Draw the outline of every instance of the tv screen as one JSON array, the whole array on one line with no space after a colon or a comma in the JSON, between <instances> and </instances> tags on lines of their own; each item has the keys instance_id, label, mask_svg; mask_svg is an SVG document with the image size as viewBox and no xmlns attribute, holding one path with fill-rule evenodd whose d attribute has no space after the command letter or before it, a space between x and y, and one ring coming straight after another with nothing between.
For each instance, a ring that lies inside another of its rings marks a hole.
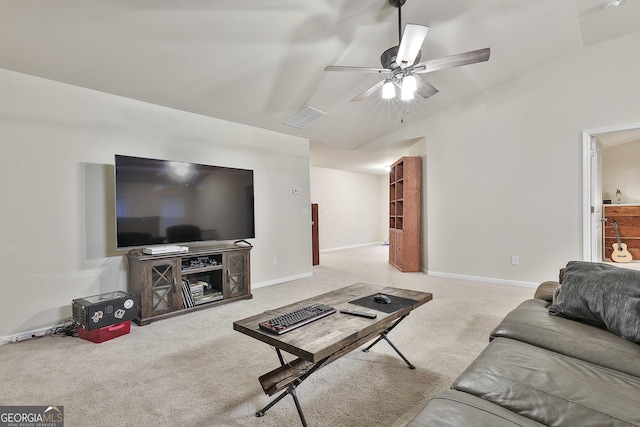
<instances>
[{"instance_id":1,"label":"tv screen","mask_svg":"<svg viewBox=\"0 0 640 427\"><path fill-rule=\"evenodd\" d=\"M254 224L253 171L249 170L172 161L116 155L115 164L116 227L118 248L144 247L154 245L178 244L205 241L223 241L255 238Z\"/></svg>"}]
</instances>

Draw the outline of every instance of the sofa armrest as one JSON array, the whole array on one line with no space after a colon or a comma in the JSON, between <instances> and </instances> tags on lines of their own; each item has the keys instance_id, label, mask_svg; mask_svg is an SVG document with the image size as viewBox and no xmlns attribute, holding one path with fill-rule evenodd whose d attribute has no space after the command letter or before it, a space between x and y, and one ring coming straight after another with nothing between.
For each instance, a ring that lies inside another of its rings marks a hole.
<instances>
[{"instance_id":1,"label":"sofa armrest","mask_svg":"<svg viewBox=\"0 0 640 427\"><path fill-rule=\"evenodd\" d=\"M545 300L543 301L552 302L554 292L560 285L560 283L553 281L547 281L540 284L536 290L534 295L534 299Z\"/></svg>"}]
</instances>

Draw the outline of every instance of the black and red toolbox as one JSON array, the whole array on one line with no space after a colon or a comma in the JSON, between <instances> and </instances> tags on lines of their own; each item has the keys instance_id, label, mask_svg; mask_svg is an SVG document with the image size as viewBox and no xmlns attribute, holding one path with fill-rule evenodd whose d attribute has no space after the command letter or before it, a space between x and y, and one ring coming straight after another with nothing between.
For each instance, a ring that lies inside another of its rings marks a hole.
<instances>
[{"instance_id":1,"label":"black and red toolbox","mask_svg":"<svg viewBox=\"0 0 640 427\"><path fill-rule=\"evenodd\" d=\"M96 343L103 342L130 332L130 321L139 315L139 305L134 296L122 291L106 293L72 300L73 319L78 325L78 333L79 337Z\"/></svg>"}]
</instances>

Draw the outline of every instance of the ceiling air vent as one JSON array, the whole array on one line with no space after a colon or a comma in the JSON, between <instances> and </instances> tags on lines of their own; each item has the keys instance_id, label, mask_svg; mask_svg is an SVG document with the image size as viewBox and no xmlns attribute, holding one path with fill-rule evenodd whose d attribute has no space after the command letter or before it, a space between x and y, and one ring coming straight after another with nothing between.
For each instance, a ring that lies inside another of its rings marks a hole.
<instances>
[{"instance_id":1,"label":"ceiling air vent","mask_svg":"<svg viewBox=\"0 0 640 427\"><path fill-rule=\"evenodd\" d=\"M301 129L313 121L327 114L324 112L309 106L306 107L291 117L283 123Z\"/></svg>"}]
</instances>

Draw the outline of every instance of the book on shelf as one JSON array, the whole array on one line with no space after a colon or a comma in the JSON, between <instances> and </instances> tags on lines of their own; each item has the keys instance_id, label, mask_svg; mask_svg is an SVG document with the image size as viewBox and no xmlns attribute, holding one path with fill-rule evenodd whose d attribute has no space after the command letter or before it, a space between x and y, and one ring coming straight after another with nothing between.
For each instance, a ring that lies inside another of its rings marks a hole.
<instances>
[{"instance_id":1,"label":"book on shelf","mask_svg":"<svg viewBox=\"0 0 640 427\"><path fill-rule=\"evenodd\" d=\"M207 293L200 296L194 297L195 306L196 305L198 305L215 301L220 300L223 298L222 292L213 292L211 293Z\"/></svg>"},{"instance_id":2,"label":"book on shelf","mask_svg":"<svg viewBox=\"0 0 640 427\"><path fill-rule=\"evenodd\" d=\"M188 280L184 279L182 279L182 291L183 307L186 308L194 307L195 303Z\"/></svg>"},{"instance_id":3,"label":"book on shelf","mask_svg":"<svg viewBox=\"0 0 640 427\"><path fill-rule=\"evenodd\" d=\"M203 294L204 292L204 285L201 283L195 283L189 285L191 294L195 297L195 296L199 296Z\"/></svg>"},{"instance_id":4,"label":"book on shelf","mask_svg":"<svg viewBox=\"0 0 640 427\"><path fill-rule=\"evenodd\" d=\"M198 305L220 300L223 299L223 294L219 291L210 292L210 291L205 292L205 287L209 288L209 286L205 286L202 282L192 284L188 280L183 278L182 281L182 299L184 308L190 308Z\"/></svg>"}]
</instances>

